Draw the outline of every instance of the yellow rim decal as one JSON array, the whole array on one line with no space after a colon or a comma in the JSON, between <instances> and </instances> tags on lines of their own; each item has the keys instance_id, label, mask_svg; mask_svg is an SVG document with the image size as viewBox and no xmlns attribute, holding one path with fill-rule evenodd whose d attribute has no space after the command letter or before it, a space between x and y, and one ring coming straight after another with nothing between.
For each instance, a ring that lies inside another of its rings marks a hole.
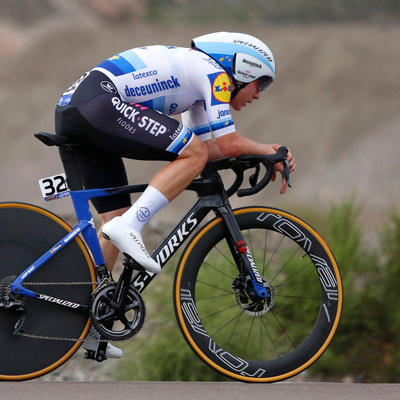
<instances>
[{"instance_id":1,"label":"yellow rim decal","mask_svg":"<svg viewBox=\"0 0 400 400\"><path fill-rule=\"evenodd\" d=\"M182 274L182 267L178 271L175 288L176 289L175 296L177 307L176 307L180 325L184 332L185 336L197 354L215 369L224 374L243 381L254 382L270 382L287 379L303 371L317 360L327 348L333 338L339 323L341 315L343 292L341 282L342 281L338 280L338 311L330 334L321 348L310 360L300 367L288 373L277 376L266 378L256 378L248 377L233 373L222 368L206 356L199 348L192 338L186 326L180 306L180 295L179 288L181 284ZM280 210L267 208L255 207L250 207L233 211L235 215L251 212L260 212L277 214L295 221L297 223L312 233L323 247L327 253L337 276L340 276L339 270L336 261L331 253L330 249L320 235L316 231L303 221L292 215ZM221 222L223 218L217 218L199 232L186 251L179 266L184 266L191 251L204 234L217 224Z\"/></svg>"},{"instance_id":2,"label":"yellow rim decal","mask_svg":"<svg viewBox=\"0 0 400 400\"><path fill-rule=\"evenodd\" d=\"M52 371L61 365L71 357L78 349L81 345L83 340L89 331L91 324L91 320L89 317L86 325L79 339L71 349L59 360L50 366L35 372L23 375L7 376L9 375L0 375L0 379L5 380L24 380L36 378ZM68 232L72 231L72 227L57 216L46 210L33 205L22 203L14 203L1 203L0 208L16 208L27 209L43 215L51 219L63 227ZM75 239L83 253L90 271L92 282L96 282L96 275L92 259L88 251L81 238L78 235ZM92 290L96 289L94 284Z\"/></svg>"}]
</instances>

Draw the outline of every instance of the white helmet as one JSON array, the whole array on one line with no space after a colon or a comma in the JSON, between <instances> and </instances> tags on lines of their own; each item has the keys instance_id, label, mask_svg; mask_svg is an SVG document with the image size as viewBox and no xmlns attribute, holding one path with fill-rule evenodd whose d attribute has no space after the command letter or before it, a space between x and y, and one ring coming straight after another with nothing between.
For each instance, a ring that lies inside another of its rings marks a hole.
<instances>
[{"instance_id":1,"label":"white helmet","mask_svg":"<svg viewBox=\"0 0 400 400\"><path fill-rule=\"evenodd\" d=\"M241 89L254 80L260 79L260 91L264 90L275 78L275 63L273 55L268 46L260 40L248 34L231 32L218 32L197 37L192 40L192 48L199 50L208 55L221 65L225 70L233 79L236 86L236 93L232 93L232 98ZM237 82L243 83L243 85L238 84Z\"/></svg>"}]
</instances>

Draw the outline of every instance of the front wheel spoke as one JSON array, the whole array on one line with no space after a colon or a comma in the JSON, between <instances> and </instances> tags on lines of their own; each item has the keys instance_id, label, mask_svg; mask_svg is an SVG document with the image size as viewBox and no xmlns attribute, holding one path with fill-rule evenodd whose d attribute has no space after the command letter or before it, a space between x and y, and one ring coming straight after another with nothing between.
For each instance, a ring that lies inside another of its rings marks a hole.
<instances>
[{"instance_id":1,"label":"front wheel spoke","mask_svg":"<svg viewBox=\"0 0 400 400\"><path fill-rule=\"evenodd\" d=\"M278 358L280 358L281 357L280 352L279 352L274 340L273 339L267 326L264 319L262 317L261 320L261 326L263 326L259 329L265 328L264 329L275 352Z\"/></svg>"},{"instance_id":2,"label":"front wheel spoke","mask_svg":"<svg viewBox=\"0 0 400 400\"><path fill-rule=\"evenodd\" d=\"M287 283L287 280L274 286L275 289L281 288L285 288L292 287L297 285L301 285L307 287L311 284L313 284L317 283L318 286L319 284L319 279L312 279L308 280L298 281Z\"/></svg>"},{"instance_id":3,"label":"front wheel spoke","mask_svg":"<svg viewBox=\"0 0 400 400\"><path fill-rule=\"evenodd\" d=\"M232 291L231 289L229 290L204 281L200 280L196 281L211 288L216 289L220 291L226 292L228 294L232 295ZM233 279L232 280L233 282Z\"/></svg>"},{"instance_id":4,"label":"front wheel spoke","mask_svg":"<svg viewBox=\"0 0 400 400\"><path fill-rule=\"evenodd\" d=\"M282 266L280 269L271 280L271 283L273 283L277 277L281 274L290 263L290 262L298 252L301 248L298 246L292 253L286 261ZM296 271L295 275L297 273Z\"/></svg>"},{"instance_id":5,"label":"front wheel spoke","mask_svg":"<svg viewBox=\"0 0 400 400\"><path fill-rule=\"evenodd\" d=\"M233 262L232 258L229 258L226 253L223 252L219 247L220 246L215 246L214 248L222 257L224 259L233 267L236 269L237 269L237 267L235 263ZM209 266L218 272L230 278L230 276L223 272L219 269L215 267L210 264L206 263ZM231 252L227 253L230 254L230 253Z\"/></svg>"},{"instance_id":6,"label":"front wheel spoke","mask_svg":"<svg viewBox=\"0 0 400 400\"><path fill-rule=\"evenodd\" d=\"M321 297L317 297L298 295L293 295L279 294L275 294L275 297L278 298L289 298L307 300L312 300L321 301Z\"/></svg>"},{"instance_id":7,"label":"front wheel spoke","mask_svg":"<svg viewBox=\"0 0 400 400\"><path fill-rule=\"evenodd\" d=\"M232 296L232 292L228 292L223 294L218 295L214 295L205 297L199 297L195 300L198 301L202 301L214 299L214 300L217 299L225 298L229 296Z\"/></svg>"},{"instance_id":8,"label":"front wheel spoke","mask_svg":"<svg viewBox=\"0 0 400 400\"><path fill-rule=\"evenodd\" d=\"M215 312L202 317L200 318L203 320L205 320L209 318L213 317L231 309L238 306L237 305L235 302L234 304L233 304Z\"/></svg>"},{"instance_id":9,"label":"front wheel spoke","mask_svg":"<svg viewBox=\"0 0 400 400\"><path fill-rule=\"evenodd\" d=\"M236 322L230 334L230 337L226 343L228 346L234 334L240 320L242 316L242 314L240 311L236 316L232 317L229 321L225 323L217 329L210 334L211 337L220 333L227 327L231 324L235 322Z\"/></svg>"},{"instance_id":10,"label":"front wheel spoke","mask_svg":"<svg viewBox=\"0 0 400 400\"><path fill-rule=\"evenodd\" d=\"M293 349L297 348L296 344L294 343L292 339L288 333L286 329L281 322L279 318L276 314L274 310L271 311L273 315L275 320L281 329L284 334L287 338L291 344L293 348Z\"/></svg>"},{"instance_id":11,"label":"front wheel spoke","mask_svg":"<svg viewBox=\"0 0 400 400\"><path fill-rule=\"evenodd\" d=\"M264 273L267 268L271 265L272 261L277 253L283 242L285 238L286 237L282 235L282 237L272 253L269 259L266 263L262 270L263 272Z\"/></svg>"},{"instance_id":12,"label":"front wheel spoke","mask_svg":"<svg viewBox=\"0 0 400 400\"><path fill-rule=\"evenodd\" d=\"M250 326L248 331L246 339L245 344L243 351L243 357L246 353L246 352L249 342L252 330L254 325L255 318L253 315L253 318L251 320Z\"/></svg>"},{"instance_id":13,"label":"front wheel spoke","mask_svg":"<svg viewBox=\"0 0 400 400\"><path fill-rule=\"evenodd\" d=\"M289 276L283 281L278 285L281 285L286 282L290 280L295 276L302 272L311 265L313 265L311 261L310 261L302 267L297 269ZM279 275L275 276L273 280L275 280L275 278ZM284 267L285 269L285 266L288 264L285 264ZM279 274L281 272L280 270ZM283 268L282 269L283 271Z\"/></svg>"}]
</instances>

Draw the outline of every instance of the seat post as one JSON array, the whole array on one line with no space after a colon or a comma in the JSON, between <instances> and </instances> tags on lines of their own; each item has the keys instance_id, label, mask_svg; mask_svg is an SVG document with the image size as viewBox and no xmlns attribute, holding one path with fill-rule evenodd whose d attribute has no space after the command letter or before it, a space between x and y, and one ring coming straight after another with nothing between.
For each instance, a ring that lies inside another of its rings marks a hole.
<instances>
[{"instance_id":1,"label":"seat post","mask_svg":"<svg viewBox=\"0 0 400 400\"><path fill-rule=\"evenodd\" d=\"M77 165L75 161L75 156L73 148L59 147L59 153L64 169L67 179L68 186L71 191L83 190L82 180L81 179Z\"/></svg>"},{"instance_id":2,"label":"seat post","mask_svg":"<svg viewBox=\"0 0 400 400\"><path fill-rule=\"evenodd\" d=\"M69 189L73 191L79 190L83 190L83 186L81 178L77 164L75 160L75 149L80 146L76 143L74 143L67 136L57 135L45 132L37 132L33 135L43 143L48 146L58 146L60 158L63 165L66 176Z\"/></svg>"}]
</instances>

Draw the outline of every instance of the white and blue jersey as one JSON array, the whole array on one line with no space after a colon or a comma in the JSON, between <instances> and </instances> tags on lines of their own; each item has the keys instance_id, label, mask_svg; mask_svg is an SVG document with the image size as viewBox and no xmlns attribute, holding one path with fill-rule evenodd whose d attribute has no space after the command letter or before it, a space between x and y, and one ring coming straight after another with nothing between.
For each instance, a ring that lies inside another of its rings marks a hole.
<instances>
[{"instance_id":1,"label":"white and blue jersey","mask_svg":"<svg viewBox=\"0 0 400 400\"><path fill-rule=\"evenodd\" d=\"M182 123L203 140L221 136L235 131L235 127L231 116L229 103L231 91L230 82L227 75L220 65L205 54L198 51L186 48L159 46L149 46L125 51L106 60L91 70L101 72L106 75L115 87L121 99L126 102L138 104L170 116L182 114ZM67 105L76 88L76 84L60 98L59 105Z\"/></svg>"},{"instance_id":2,"label":"white and blue jersey","mask_svg":"<svg viewBox=\"0 0 400 400\"><path fill-rule=\"evenodd\" d=\"M86 73L68 89L63 94L57 104L55 115L56 133L70 138L80 146L75 152L75 160L85 188L115 187L127 184L126 172L122 159L155 160L173 161L182 153L196 135L204 141L213 137L217 138L235 131L235 127L230 112L231 91L229 78L224 69L210 57L196 50L184 48L160 46L150 46L130 50L114 55ZM92 200L97 212L102 213L129 206L130 201L129 193ZM182 123L172 116L182 114Z\"/></svg>"}]
</instances>

